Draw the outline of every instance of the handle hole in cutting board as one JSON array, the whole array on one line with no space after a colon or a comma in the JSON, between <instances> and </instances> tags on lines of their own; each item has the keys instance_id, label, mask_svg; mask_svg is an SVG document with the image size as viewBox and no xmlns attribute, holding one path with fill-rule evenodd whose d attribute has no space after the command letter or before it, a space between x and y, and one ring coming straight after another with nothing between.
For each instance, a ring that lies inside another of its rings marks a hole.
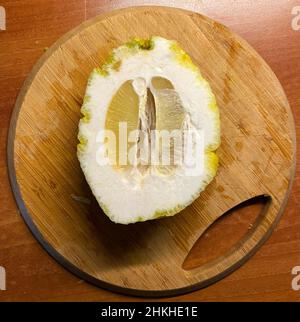
<instances>
[{"instance_id":1,"label":"handle hole in cutting board","mask_svg":"<svg viewBox=\"0 0 300 322\"><path fill-rule=\"evenodd\" d=\"M267 195L260 195L245 201L239 204L226 212L207 228L195 243L186 257L183 263L182 268L185 270L190 270L216 260L221 257L232 249L249 233L256 227L266 212L266 210L271 201L271 197Z\"/></svg>"}]
</instances>

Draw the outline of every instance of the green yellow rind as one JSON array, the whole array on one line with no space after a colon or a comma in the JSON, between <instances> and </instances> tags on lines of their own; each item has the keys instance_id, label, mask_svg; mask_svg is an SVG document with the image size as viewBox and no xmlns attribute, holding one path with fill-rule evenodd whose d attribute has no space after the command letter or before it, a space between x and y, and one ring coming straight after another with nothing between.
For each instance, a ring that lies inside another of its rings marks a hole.
<instances>
[{"instance_id":1,"label":"green yellow rind","mask_svg":"<svg viewBox=\"0 0 300 322\"><path fill-rule=\"evenodd\" d=\"M90 121L91 117L91 112L89 108L88 107L89 102L91 101L91 98L87 93L84 98L83 103L81 109L81 114L84 116L81 119L82 122L84 123L88 123Z\"/></svg>"},{"instance_id":2,"label":"green yellow rind","mask_svg":"<svg viewBox=\"0 0 300 322\"><path fill-rule=\"evenodd\" d=\"M131 49L136 48L143 50L152 50L154 47L154 38L152 37L144 39L142 38L134 38L125 44L125 46Z\"/></svg>"},{"instance_id":3,"label":"green yellow rind","mask_svg":"<svg viewBox=\"0 0 300 322\"><path fill-rule=\"evenodd\" d=\"M148 50L152 50L154 47L154 41L152 37L145 39L139 38L135 38L114 50L112 51L106 60L102 65L101 67L95 68L95 72L103 77L104 77L108 76L111 70L119 71L122 62L121 59L118 59L117 56L123 56L125 52L124 49L125 47L130 49L132 54L132 50L137 50L135 51L144 50L142 51Z\"/></svg>"},{"instance_id":4,"label":"green yellow rind","mask_svg":"<svg viewBox=\"0 0 300 322\"><path fill-rule=\"evenodd\" d=\"M183 66L192 70L199 73L200 80L201 78L202 80L201 74L197 66L193 64L192 60L188 54L182 49L176 41L172 41L170 45L170 48L174 55L175 60L180 64Z\"/></svg>"},{"instance_id":5,"label":"green yellow rind","mask_svg":"<svg viewBox=\"0 0 300 322\"><path fill-rule=\"evenodd\" d=\"M79 143L77 145L77 151L78 155L81 153L83 153L87 144L87 138L83 136L83 135L79 133L78 136Z\"/></svg>"}]
</instances>

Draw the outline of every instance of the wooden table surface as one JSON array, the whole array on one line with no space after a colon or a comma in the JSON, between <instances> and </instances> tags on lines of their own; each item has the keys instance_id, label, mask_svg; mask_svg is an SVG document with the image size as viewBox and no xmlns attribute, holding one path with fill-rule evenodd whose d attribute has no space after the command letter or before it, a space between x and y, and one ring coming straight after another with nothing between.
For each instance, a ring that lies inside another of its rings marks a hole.
<instances>
[{"instance_id":1,"label":"wooden table surface","mask_svg":"<svg viewBox=\"0 0 300 322\"><path fill-rule=\"evenodd\" d=\"M7 291L0 291L0 301L73 301L134 301L139 299L122 295L97 288L77 278L56 263L43 249L31 234L20 215L13 197L8 179L6 155L6 145L9 122L16 98L24 80L36 61L51 44L62 35L85 20L105 11L127 6L156 4L181 7L202 13L223 23L247 40L262 56L276 73L286 92L295 118L297 137L300 133L298 123L300 123L300 31L292 29L293 8L300 5L300 0L197 0L179 1L181 0L145 1L71 0L67 1L53 0L1 0L0 5L6 10L6 30L0 31L0 214L0 265L6 269L7 279ZM231 301L300 301L300 291L291 290L292 268L300 265L300 173L297 165L296 176L287 207L275 231L263 247L242 267L221 281L204 289L170 299L180 301ZM230 220L235 217L230 217L211 231L209 242L201 239L195 248L190 261L191 267L202 260L197 257L197 249L209 249L209 244L220 242L220 231L223 239L234 239L234 230L230 229ZM251 219L258 213L259 205L253 205L233 215Z\"/></svg>"}]
</instances>

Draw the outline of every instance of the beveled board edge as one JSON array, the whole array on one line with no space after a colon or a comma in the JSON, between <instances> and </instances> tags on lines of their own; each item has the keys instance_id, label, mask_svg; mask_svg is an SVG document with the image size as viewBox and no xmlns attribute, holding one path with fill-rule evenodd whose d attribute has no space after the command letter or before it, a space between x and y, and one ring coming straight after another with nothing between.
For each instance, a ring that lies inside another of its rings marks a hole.
<instances>
[{"instance_id":1,"label":"beveled board edge","mask_svg":"<svg viewBox=\"0 0 300 322\"><path fill-rule=\"evenodd\" d=\"M47 242L33 221L29 212L26 207L17 181L14 160L14 143L17 123L19 112L21 108L23 100L35 76L46 61L59 46L83 29L106 17L112 16L124 11L133 10L156 10L154 9L177 11L201 15L199 13L177 8L158 6L140 6L138 7L128 7L101 14L82 23L61 37L40 57L25 80L23 85L18 95L12 114L9 127L7 146L7 161L9 178L13 194L22 217L33 235L48 253L53 258L66 269L80 278L92 284L107 290L113 291L121 294L145 297L160 297L175 296L197 290L208 286L218 281L231 273L244 264L247 260L251 258L262 245L270 236L281 217L285 208L295 175L296 167L296 135L293 116L290 107L288 110L290 126L292 130L293 150L293 158L290 176L289 185L283 202L278 212L276 219L273 224L266 233L254 247L240 260L227 269L211 278L201 282L182 288L166 290L144 290L128 288L115 285L98 279L76 267ZM239 40L240 37L233 33ZM210 18L206 17L205 18L210 20Z\"/></svg>"}]
</instances>

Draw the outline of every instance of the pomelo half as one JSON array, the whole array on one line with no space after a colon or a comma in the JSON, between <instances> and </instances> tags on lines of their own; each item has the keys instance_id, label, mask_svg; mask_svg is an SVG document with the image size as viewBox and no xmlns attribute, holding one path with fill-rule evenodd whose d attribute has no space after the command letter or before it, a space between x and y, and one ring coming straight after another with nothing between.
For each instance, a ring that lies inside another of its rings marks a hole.
<instances>
[{"instance_id":1,"label":"pomelo half","mask_svg":"<svg viewBox=\"0 0 300 322\"><path fill-rule=\"evenodd\" d=\"M215 151L220 143L220 124L219 113L215 98L209 85L191 59L179 46L177 42L159 37L152 37L148 39L135 39L115 49L102 67L94 69L89 78L81 111L83 116L79 124L79 142L77 152L81 167L88 183L96 199L107 216L116 223L127 224L174 215L193 202L217 174L218 159ZM194 133L190 137L187 133Z\"/></svg>"}]
</instances>

